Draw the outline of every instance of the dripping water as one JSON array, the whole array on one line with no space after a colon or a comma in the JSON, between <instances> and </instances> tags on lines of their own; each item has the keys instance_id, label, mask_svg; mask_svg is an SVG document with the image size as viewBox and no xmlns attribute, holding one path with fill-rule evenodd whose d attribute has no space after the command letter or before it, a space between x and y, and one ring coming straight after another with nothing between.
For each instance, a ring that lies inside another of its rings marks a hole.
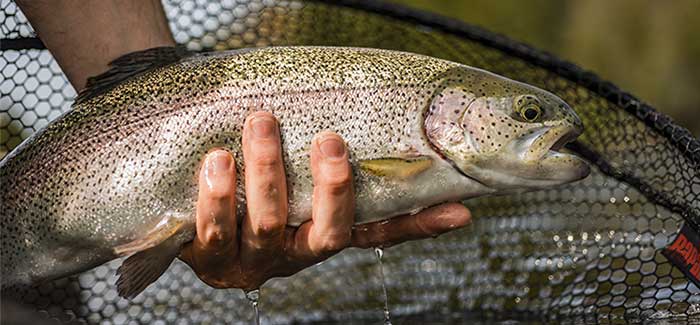
<instances>
[{"instance_id":1,"label":"dripping water","mask_svg":"<svg viewBox=\"0 0 700 325\"><path fill-rule=\"evenodd\" d=\"M259 304L260 291L259 289L256 289L245 292L245 295L248 300L254 309L255 324L260 325L260 316L258 304Z\"/></svg>"},{"instance_id":2,"label":"dripping water","mask_svg":"<svg viewBox=\"0 0 700 325\"><path fill-rule=\"evenodd\" d=\"M381 284L383 293L384 305L384 325L392 325L390 317L390 313L388 301L388 297L386 285L382 258L384 253L383 249L375 247L374 252L377 259Z\"/></svg>"}]
</instances>

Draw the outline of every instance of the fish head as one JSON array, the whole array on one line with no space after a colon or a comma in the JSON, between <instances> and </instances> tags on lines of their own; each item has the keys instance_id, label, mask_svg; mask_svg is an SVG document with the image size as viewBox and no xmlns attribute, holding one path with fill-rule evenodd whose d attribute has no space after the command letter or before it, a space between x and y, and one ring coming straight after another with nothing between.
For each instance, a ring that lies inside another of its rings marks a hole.
<instances>
[{"instance_id":1,"label":"fish head","mask_svg":"<svg viewBox=\"0 0 700 325\"><path fill-rule=\"evenodd\" d=\"M590 171L588 164L576 155L562 150L565 144L577 138L583 131L583 124L572 108L561 99L550 92L478 69L465 68L444 79L426 111L424 120L426 136L434 148L447 160L464 175L499 192L509 192L514 190L543 188L575 181L586 177Z\"/></svg>"}]
</instances>

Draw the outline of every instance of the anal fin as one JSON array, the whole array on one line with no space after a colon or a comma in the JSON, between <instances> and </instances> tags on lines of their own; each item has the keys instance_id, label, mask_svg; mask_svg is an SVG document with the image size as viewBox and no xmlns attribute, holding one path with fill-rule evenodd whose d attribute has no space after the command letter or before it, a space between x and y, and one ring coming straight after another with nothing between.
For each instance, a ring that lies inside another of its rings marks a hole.
<instances>
[{"instance_id":1,"label":"anal fin","mask_svg":"<svg viewBox=\"0 0 700 325\"><path fill-rule=\"evenodd\" d=\"M119 277L116 283L119 296L129 299L136 296L152 283L156 281L167 269L178 254L180 249L180 244L175 237L171 237L158 245L149 249L136 253L125 260L116 272Z\"/></svg>"},{"instance_id":2,"label":"anal fin","mask_svg":"<svg viewBox=\"0 0 700 325\"><path fill-rule=\"evenodd\" d=\"M161 276L179 253L182 243L188 240L183 238L194 233L193 220L184 215L175 213L169 213L144 236L128 243L115 247L114 252L120 256L130 255L117 270L117 287L119 295L126 298L133 298Z\"/></svg>"}]
</instances>

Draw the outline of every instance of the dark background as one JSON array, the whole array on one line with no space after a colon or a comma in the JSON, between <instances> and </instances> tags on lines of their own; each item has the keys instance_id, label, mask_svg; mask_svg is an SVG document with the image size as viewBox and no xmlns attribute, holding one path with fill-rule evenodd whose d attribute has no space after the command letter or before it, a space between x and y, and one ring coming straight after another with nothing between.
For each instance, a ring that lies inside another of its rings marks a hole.
<instances>
[{"instance_id":1,"label":"dark background","mask_svg":"<svg viewBox=\"0 0 700 325\"><path fill-rule=\"evenodd\" d=\"M475 0L465 1L443 0L394 0L399 3L460 19L545 50L594 72L670 116L679 124L689 129L695 137L700 137L700 19L700 1L692 0L659 1L645 0L532 0L528 1L510 0Z\"/></svg>"}]
</instances>

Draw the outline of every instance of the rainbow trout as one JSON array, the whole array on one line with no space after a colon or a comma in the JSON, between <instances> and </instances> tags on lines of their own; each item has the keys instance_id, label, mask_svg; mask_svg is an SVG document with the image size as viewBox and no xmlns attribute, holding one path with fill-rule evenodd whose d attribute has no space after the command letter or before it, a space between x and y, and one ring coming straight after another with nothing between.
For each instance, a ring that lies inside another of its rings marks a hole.
<instances>
[{"instance_id":1,"label":"rainbow trout","mask_svg":"<svg viewBox=\"0 0 700 325\"><path fill-rule=\"evenodd\" d=\"M582 122L567 104L549 92L468 66L421 55L373 49L309 47L283 47L193 55L176 48L159 48L131 54L114 61L111 70L92 79L71 110L23 143L0 162L0 211L2 219L2 284L4 288L36 283L80 272L124 255L132 267L119 269L118 290L122 296L133 297L164 273L183 244L194 239L197 172L204 155L217 146L233 152L240 175L244 173L240 148L243 121L252 111L271 111L279 120L289 192L289 225L295 226L311 218L312 186L308 152L313 135L323 130L334 130L348 142L356 192L356 224L377 221L412 212L447 201L462 200L483 195L545 188L582 179L590 172L584 160L559 150L582 132ZM245 212L244 191L238 184L239 212Z\"/></svg>"}]
</instances>

